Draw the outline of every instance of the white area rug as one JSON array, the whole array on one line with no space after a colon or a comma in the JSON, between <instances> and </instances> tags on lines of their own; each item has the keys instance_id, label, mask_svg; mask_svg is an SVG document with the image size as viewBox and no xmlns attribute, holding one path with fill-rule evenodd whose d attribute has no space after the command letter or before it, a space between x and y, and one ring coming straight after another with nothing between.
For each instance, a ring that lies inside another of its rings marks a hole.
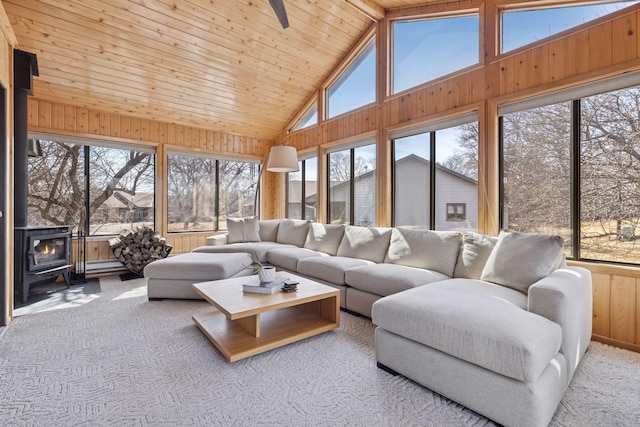
<instances>
[{"instance_id":1,"label":"white area rug","mask_svg":"<svg viewBox=\"0 0 640 427\"><path fill-rule=\"evenodd\" d=\"M44 311L16 318L0 339L0 426L47 425L54 426L217 426L293 425L356 426L481 426L493 424L483 417L400 376L391 376L376 367L372 325L369 320L342 313L340 329L231 364L227 363L191 320L191 314L211 310L207 303L195 301L147 301L145 279L123 282L117 277L101 279L102 292ZM593 343L552 422L556 426L640 426L640 354Z\"/></svg>"}]
</instances>

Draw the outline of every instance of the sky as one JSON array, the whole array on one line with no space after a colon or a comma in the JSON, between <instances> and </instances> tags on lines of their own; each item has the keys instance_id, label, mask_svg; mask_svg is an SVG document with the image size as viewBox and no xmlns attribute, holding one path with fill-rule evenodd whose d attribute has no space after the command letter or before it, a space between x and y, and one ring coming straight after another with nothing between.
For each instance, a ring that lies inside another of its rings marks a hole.
<instances>
[{"instance_id":1,"label":"sky","mask_svg":"<svg viewBox=\"0 0 640 427\"><path fill-rule=\"evenodd\" d=\"M478 63L479 31L477 14L463 17L439 18L396 22L392 29L394 54L393 75L393 93L397 93L441 76ZM618 2L509 12L503 13L503 52L509 51L629 6L640 0ZM357 66L351 68L352 73L344 78L329 100L330 118L375 101L375 49L367 51ZM397 146L395 156L399 159L413 153L425 158L429 158L428 135L419 135L403 139ZM439 164L456 151L459 127L437 131L436 154ZM371 146L370 151L362 150L355 155L375 159L375 146ZM307 177L315 177L316 170L307 166Z\"/></svg>"}]
</instances>

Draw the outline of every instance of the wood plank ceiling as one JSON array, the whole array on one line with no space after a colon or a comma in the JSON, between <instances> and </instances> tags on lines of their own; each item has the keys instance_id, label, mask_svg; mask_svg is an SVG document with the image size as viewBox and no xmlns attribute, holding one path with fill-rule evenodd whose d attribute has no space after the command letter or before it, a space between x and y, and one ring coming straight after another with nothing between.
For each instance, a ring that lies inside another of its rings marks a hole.
<instances>
[{"instance_id":1,"label":"wood plank ceiling","mask_svg":"<svg viewBox=\"0 0 640 427\"><path fill-rule=\"evenodd\" d=\"M34 79L34 91L37 98L115 113L119 113L272 140L330 73L371 23L371 19L343 0L285 1L290 26L283 31L267 0L2 0L17 37L20 49L37 54L40 76Z\"/></svg>"}]
</instances>

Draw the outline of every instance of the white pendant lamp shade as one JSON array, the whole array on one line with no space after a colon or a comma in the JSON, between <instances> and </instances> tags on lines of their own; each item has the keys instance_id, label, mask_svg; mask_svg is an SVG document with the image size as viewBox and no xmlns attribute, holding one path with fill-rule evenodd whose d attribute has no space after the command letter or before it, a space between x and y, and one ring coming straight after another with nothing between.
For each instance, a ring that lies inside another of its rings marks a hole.
<instances>
[{"instance_id":1,"label":"white pendant lamp shade","mask_svg":"<svg viewBox=\"0 0 640 427\"><path fill-rule=\"evenodd\" d=\"M266 170L273 172L294 172L299 170L297 153L296 148L282 145L278 145L271 148Z\"/></svg>"}]
</instances>

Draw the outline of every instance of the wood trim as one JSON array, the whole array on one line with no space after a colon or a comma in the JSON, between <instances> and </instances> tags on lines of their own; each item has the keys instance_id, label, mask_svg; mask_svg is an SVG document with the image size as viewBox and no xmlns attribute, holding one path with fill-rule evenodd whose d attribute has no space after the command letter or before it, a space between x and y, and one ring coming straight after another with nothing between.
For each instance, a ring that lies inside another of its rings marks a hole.
<instances>
[{"instance_id":1,"label":"wood trim","mask_svg":"<svg viewBox=\"0 0 640 427\"><path fill-rule=\"evenodd\" d=\"M345 0L348 4L352 6L357 10L362 13L370 19L374 21L382 20L385 16L385 9L373 0Z\"/></svg>"},{"instance_id":2,"label":"wood trim","mask_svg":"<svg viewBox=\"0 0 640 427\"><path fill-rule=\"evenodd\" d=\"M0 2L0 28L5 38L7 43L13 48L18 47L18 41L12 26L4 8Z\"/></svg>"},{"instance_id":3,"label":"wood trim","mask_svg":"<svg viewBox=\"0 0 640 427\"><path fill-rule=\"evenodd\" d=\"M591 338L594 341L613 346L632 351L640 353L640 345L630 343L594 334Z\"/></svg>"}]
</instances>

